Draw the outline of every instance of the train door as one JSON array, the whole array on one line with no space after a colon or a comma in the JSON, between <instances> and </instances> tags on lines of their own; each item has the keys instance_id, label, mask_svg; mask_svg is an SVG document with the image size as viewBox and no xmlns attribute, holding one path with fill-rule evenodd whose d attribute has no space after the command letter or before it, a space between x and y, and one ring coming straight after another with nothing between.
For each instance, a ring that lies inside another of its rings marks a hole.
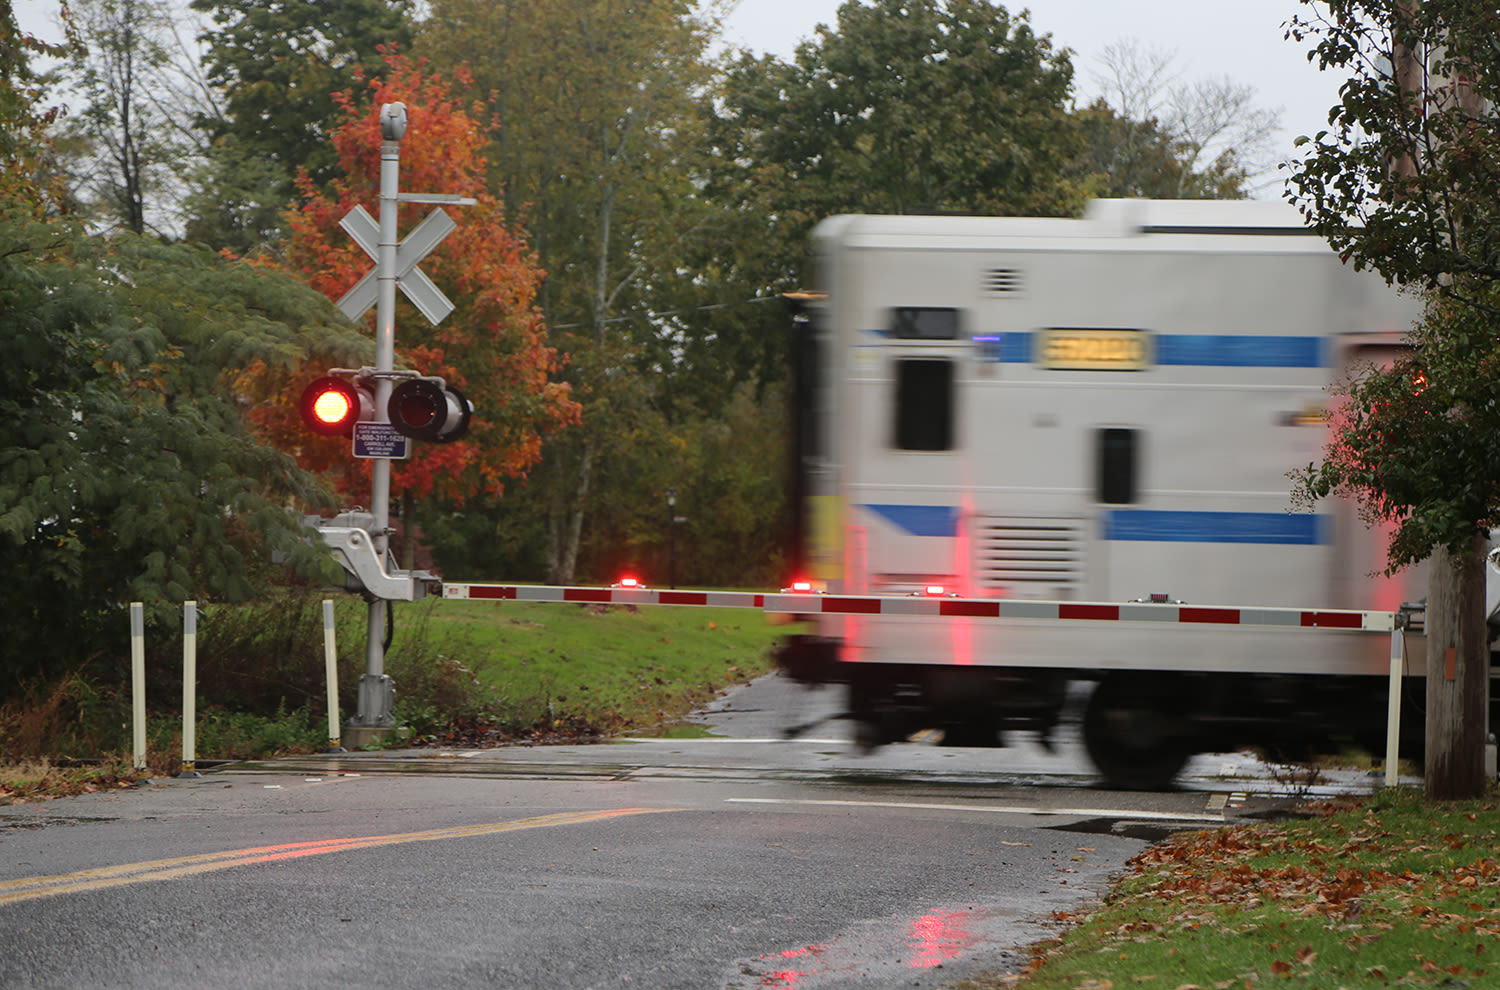
<instances>
[{"instance_id":1,"label":"train door","mask_svg":"<svg viewBox=\"0 0 1500 990\"><path fill-rule=\"evenodd\" d=\"M856 414L862 465L848 487L852 505L851 528L860 531L863 560L851 562L851 569L862 563L871 592L908 593L936 584L951 586L957 582L955 545L961 532L960 464L967 441L960 419L965 332L963 311L955 307L893 306L877 314L882 324L876 358L868 362L869 375L859 386L862 398Z\"/></svg>"},{"instance_id":2,"label":"train door","mask_svg":"<svg viewBox=\"0 0 1500 990\"><path fill-rule=\"evenodd\" d=\"M793 312L790 323L791 385L791 500L793 515L787 556L790 572L786 577L793 581L810 579L828 554L827 541L816 522L818 497L828 491L828 428L824 349L818 306L822 297L803 293L790 293L785 296Z\"/></svg>"}]
</instances>

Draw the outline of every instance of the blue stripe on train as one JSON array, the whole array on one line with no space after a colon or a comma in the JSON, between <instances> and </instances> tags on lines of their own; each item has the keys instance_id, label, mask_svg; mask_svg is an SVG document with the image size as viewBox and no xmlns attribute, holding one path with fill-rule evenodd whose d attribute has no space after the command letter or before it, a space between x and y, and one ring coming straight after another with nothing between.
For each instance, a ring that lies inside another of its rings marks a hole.
<instances>
[{"instance_id":1,"label":"blue stripe on train","mask_svg":"<svg viewBox=\"0 0 1500 990\"><path fill-rule=\"evenodd\" d=\"M910 535L936 537L953 537L957 536L959 513L958 508L954 506L903 505L893 504L865 504L860 506L882 517Z\"/></svg>"},{"instance_id":2,"label":"blue stripe on train","mask_svg":"<svg viewBox=\"0 0 1500 990\"><path fill-rule=\"evenodd\" d=\"M1332 543L1332 519L1325 515L1293 514L1282 512L1223 512L1114 509L1102 513L1102 538L1114 541L1187 542L1254 544L1326 545ZM875 513L909 535L928 537L957 537L960 510L954 506L864 504L859 507Z\"/></svg>"},{"instance_id":3,"label":"blue stripe on train","mask_svg":"<svg viewBox=\"0 0 1500 990\"><path fill-rule=\"evenodd\" d=\"M1155 362L1159 365L1245 367L1280 367L1311 368L1324 367L1329 364L1331 348L1327 338L1316 337L1168 334L1155 337Z\"/></svg>"},{"instance_id":4,"label":"blue stripe on train","mask_svg":"<svg viewBox=\"0 0 1500 990\"><path fill-rule=\"evenodd\" d=\"M1103 512L1103 539L1117 541L1209 542L1215 543L1323 545L1332 543L1332 521L1330 516L1279 512L1214 512L1117 509Z\"/></svg>"},{"instance_id":5,"label":"blue stripe on train","mask_svg":"<svg viewBox=\"0 0 1500 990\"><path fill-rule=\"evenodd\" d=\"M1148 364L1163 366L1272 367L1314 368L1331 366L1332 343L1325 337L1210 334L1153 334L1152 339L1154 352ZM976 337L985 360L1004 363L1032 363L1035 333L1018 331Z\"/></svg>"}]
</instances>

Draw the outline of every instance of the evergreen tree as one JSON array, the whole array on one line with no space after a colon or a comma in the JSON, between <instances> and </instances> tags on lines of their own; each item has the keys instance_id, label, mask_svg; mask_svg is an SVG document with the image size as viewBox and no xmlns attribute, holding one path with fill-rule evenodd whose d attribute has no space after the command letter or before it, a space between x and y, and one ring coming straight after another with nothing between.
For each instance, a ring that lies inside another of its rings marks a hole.
<instances>
[{"instance_id":1,"label":"evergreen tree","mask_svg":"<svg viewBox=\"0 0 1500 990\"><path fill-rule=\"evenodd\" d=\"M285 454L257 443L245 428L233 383L235 370L255 361L288 362L311 350L346 360L358 357L361 342L342 327L325 300L287 277L213 254L124 234L105 242L62 222L45 223L11 212L0 218L0 346L8 356L0 375L0 412L12 426L0 444L0 566L19 578L8 594L11 622L0 650L0 694L32 676L53 674L121 654L123 605L140 600L163 622L187 599L233 601L251 596L275 549L290 552L305 568L317 569L319 557L305 539L296 506L323 500L316 482Z\"/></svg>"}]
</instances>

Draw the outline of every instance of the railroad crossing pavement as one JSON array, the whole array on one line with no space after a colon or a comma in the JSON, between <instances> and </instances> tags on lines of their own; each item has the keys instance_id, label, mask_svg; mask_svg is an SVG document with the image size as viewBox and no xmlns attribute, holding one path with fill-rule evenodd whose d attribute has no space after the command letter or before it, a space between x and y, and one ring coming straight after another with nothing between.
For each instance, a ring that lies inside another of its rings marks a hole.
<instances>
[{"instance_id":1,"label":"railroad crossing pavement","mask_svg":"<svg viewBox=\"0 0 1500 990\"><path fill-rule=\"evenodd\" d=\"M1172 792L1148 794L1108 791L1086 757L1076 721L1065 722L1054 734L1050 750L1024 736L1005 748L945 747L936 733L862 754L853 744L851 723L839 717L842 695L836 688L809 689L773 674L724 694L690 719L712 734L705 738L628 737L604 743L501 747L480 749L425 747L344 754L318 754L236 765L230 772L420 773L491 777L612 780L732 780L869 786L918 785L952 794L967 790L993 794L998 787L1024 793L1028 806L1052 814L1107 807L1114 819L1208 824L1277 815L1299 800L1373 791L1383 784L1383 775L1365 770L1270 765L1252 753L1203 754L1190 761ZM1098 800L1080 800L1079 790L1094 792Z\"/></svg>"}]
</instances>

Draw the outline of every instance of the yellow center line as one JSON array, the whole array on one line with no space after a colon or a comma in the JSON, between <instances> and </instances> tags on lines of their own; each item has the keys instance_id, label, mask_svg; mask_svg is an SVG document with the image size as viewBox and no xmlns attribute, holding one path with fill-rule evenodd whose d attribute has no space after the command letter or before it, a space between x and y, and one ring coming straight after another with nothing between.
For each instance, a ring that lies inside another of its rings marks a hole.
<instances>
[{"instance_id":1,"label":"yellow center line","mask_svg":"<svg viewBox=\"0 0 1500 990\"><path fill-rule=\"evenodd\" d=\"M507 822L453 827L377 836L341 838L258 847L164 859L85 870L68 874L18 879L0 882L0 904L32 900L61 894L104 889L140 882L174 879L254 863L274 862L354 849L381 847L406 843L472 837L514 831L594 822L613 818L678 810L628 808L564 813Z\"/></svg>"}]
</instances>

